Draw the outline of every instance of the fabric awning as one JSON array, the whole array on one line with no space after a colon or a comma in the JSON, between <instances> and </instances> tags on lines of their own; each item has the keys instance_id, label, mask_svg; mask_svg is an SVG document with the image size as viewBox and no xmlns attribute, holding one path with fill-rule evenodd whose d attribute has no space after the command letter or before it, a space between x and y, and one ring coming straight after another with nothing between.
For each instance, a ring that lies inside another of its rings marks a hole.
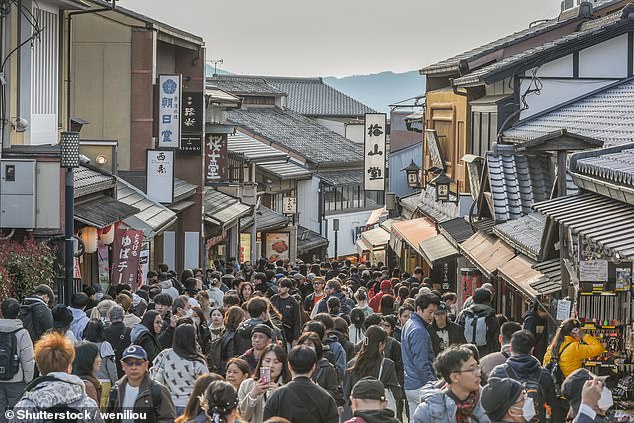
<instances>
[{"instance_id":1,"label":"fabric awning","mask_svg":"<svg viewBox=\"0 0 634 423\"><path fill-rule=\"evenodd\" d=\"M437 235L433 237L420 242L420 250L425 261L432 267L438 264L447 262L452 260L461 255L457 248L452 245L443 235Z\"/></svg>"},{"instance_id":2,"label":"fabric awning","mask_svg":"<svg viewBox=\"0 0 634 423\"><path fill-rule=\"evenodd\" d=\"M372 246L369 244L362 238L361 238L356 241L355 245L357 249L357 251L359 255L363 255L364 252L368 252L372 251Z\"/></svg>"},{"instance_id":3,"label":"fabric awning","mask_svg":"<svg viewBox=\"0 0 634 423\"><path fill-rule=\"evenodd\" d=\"M489 277L494 276L498 268L512 259L515 255L515 251L501 240L493 236L485 234L479 231L463 242L460 246L460 250L473 264Z\"/></svg>"},{"instance_id":4,"label":"fabric awning","mask_svg":"<svg viewBox=\"0 0 634 423\"><path fill-rule=\"evenodd\" d=\"M531 285L531 284L544 279L544 275L533 269L535 262L526 256L520 254L498 267L498 275L516 288L526 296L533 298L537 297L539 294Z\"/></svg>"},{"instance_id":5,"label":"fabric awning","mask_svg":"<svg viewBox=\"0 0 634 423\"><path fill-rule=\"evenodd\" d=\"M134 215L140 211L137 207L132 206L119 201L111 197L103 195L99 195L81 203L75 204L74 209L74 219L87 225L102 229L107 227L114 223L121 221L129 217Z\"/></svg>"},{"instance_id":6,"label":"fabric awning","mask_svg":"<svg viewBox=\"0 0 634 423\"><path fill-rule=\"evenodd\" d=\"M419 244L423 241L437 235L436 227L435 223L428 218L423 217L406 221L396 222L392 225L391 230L399 238L408 244L421 255Z\"/></svg>"},{"instance_id":7,"label":"fabric awning","mask_svg":"<svg viewBox=\"0 0 634 423\"><path fill-rule=\"evenodd\" d=\"M561 197L535 204L533 208L551 218L557 223L565 225L572 233L590 240L612 254L619 254L621 259L634 260L634 210L634 206L610 198L595 194L584 194Z\"/></svg>"},{"instance_id":8,"label":"fabric awning","mask_svg":"<svg viewBox=\"0 0 634 423\"><path fill-rule=\"evenodd\" d=\"M389 242L390 238L390 234L386 230L380 227L367 231L361 233L361 239L365 241L371 248L371 250L375 249L384 248Z\"/></svg>"},{"instance_id":9,"label":"fabric awning","mask_svg":"<svg viewBox=\"0 0 634 423\"><path fill-rule=\"evenodd\" d=\"M531 287L541 294L545 295L560 292L562 288L561 279L561 262L559 258L550 260L534 265L533 268L545 276L545 278L530 283Z\"/></svg>"},{"instance_id":10,"label":"fabric awning","mask_svg":"<svg viewBox=\"0 0 634 423\"><path fill-rule=\"evenodd\" d=\"M298 254L305 254L312 250L324 248L324 249L328 247L329 243L328 239L324 238L319 234L313 231L303 227L299 226L297 234L297 244Z\"/></svg>"}]
</instances>

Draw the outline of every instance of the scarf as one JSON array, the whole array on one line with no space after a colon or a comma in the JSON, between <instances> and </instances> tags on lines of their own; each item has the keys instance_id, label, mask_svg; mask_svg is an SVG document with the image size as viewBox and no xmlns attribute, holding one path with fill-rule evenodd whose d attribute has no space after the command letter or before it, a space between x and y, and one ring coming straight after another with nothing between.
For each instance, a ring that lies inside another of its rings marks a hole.
<instances>
[{"instance_id":1,"label":"scarf","mask_svg":"<svg viewBox=\"0 0 634 423\"><path fill-rule=\"evenodd\" d=\"M473 414L476 407L478 403L478 392L471 392L467 398L463 401L457 398L453 392L449 388L445 392L450 398L454 400L457 408L455 419L456 423L469 423L470 418Z\"/></svg>"}]
</instances>

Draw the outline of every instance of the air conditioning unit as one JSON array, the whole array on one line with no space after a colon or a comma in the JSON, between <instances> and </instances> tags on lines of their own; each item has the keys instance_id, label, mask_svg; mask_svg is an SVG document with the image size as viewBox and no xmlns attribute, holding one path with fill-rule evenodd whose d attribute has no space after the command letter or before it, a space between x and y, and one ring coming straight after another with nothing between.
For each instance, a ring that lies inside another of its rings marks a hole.
<instances>
[{"instance_id":1,"label":"air conditioning unit","mask_svg":"<svg viewBox=\"0 0 634 423\"><path fill-rule=\"evenodd\" d=\"M36 225L36 160L2 160L0 163L0 228L34 229Z\"/></svg>"}]
</instances>

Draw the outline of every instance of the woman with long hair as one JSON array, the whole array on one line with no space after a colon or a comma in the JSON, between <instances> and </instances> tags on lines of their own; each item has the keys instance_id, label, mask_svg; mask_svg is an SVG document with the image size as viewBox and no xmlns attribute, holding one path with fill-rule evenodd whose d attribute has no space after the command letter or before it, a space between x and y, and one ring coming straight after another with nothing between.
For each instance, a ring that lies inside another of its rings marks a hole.
<instances>
[{"instance_id":1,"label":"woman with long hair","mask_svg":"<svg viewBox=\"0 0 634 423\"><path fill-rule=\"evenodd\" d=\"M180 324L175 328L174 333L172 347L161 351L154 360L150 373L152 379L166 386L171 396L176 409L177 415L181 415L184 411L197 379L200 375L208 372L207 364L203 355L199 352L196 342L196 328L191 324Z\"/></svg>"},{"instance_id":2,"label":"woman with long hair","mask_svg":"<svg viewBox=\"0 0 634 423\"><path fill-rule=\"evenodd\" d=\"M323 357L323 346L320 338L318 334L314 332L304 332L298 340L298 345L302 345L307 346L315 351L317 356L317 362L315 370L311 378L312 380L327 391L334 399L338 407L342 407L345 403L342 390L339 382L337 373L333 365L329 362L327 358Z\"/></svg>"},{"instance_id":3,"label":"woman with long hair","mask_svg":"<svg viewBox=\"0 0 634 423\"><path fill-rule=\"evenodd\" d=\"M130 334L131 343L140 346L146 351L148 358L148 362L151 364L157 355L161 352L162 348L158 339L158 335L162 329L163 319L159 312L155 310L148 310L143 316L141 322L133 327Z\"/></svg>"},{"instance_id":4,"label":"woman with long hair","mask_svg":"<svg viewBox=\"0 0 634 423\"><path fill-rule=\"evenodd\" d=\"M235 389L230 383L223 381L216 381L211 383L205 392L204 398L201 403L201 407L206 413L211 423L237 423L242 421L238 417L238 396Z\"/></svg>"},{"instance_id":5,"label":"woman with long hair","mask_svg":"<svg viewBox=\"0 0 634 423\"><path fill-rule=\"evenodd\" d=\"M191 319L196 329L197 341L202 350L203 354L207 354L211 348L212 336L210 329L208 326L207 319L205 319L203 310L199 306L195 306L191 308L192 312Z\"/></svg>"},{"instance_id":6,"label":"woman with long hair","mask_svg":"<svg viewBox=\"0 0 634 423\"><path fill-rule=\"evenodd\" d=\"M291 377L288 366L288 356L286 350L280 346L275 344L271 344L266 347L261 355L254 373L252 377L243 381L238 392L240 415L246 420L252 423L263 423L263 414L266 402L276 388L290 381Z\"/></svg>"},{"instance_id":7,"label":"woman with long hair","mask_svg":"<svg viewBox=\"0 0 634 423\"><path fill-rule=\"evenodd\" d=\"M394 314L395 310L395 300L393 296L388 294L384 295L383 295L380 302L379 311L383 316Z\"/></svg>"},{"instance_id":8,"label":"woman with long hair","mask_svg":"<svg viewBox=\"0 0 634 423\"><path fill-rule=\"evenodd\" d=\"M106 339L104 331L104 325L102 321L98 319L90 319L84 330L83 335L84 340L92 342L96 344L99 350L99 355L102 361L99 369L95 372L95 376L102 385L102 394L100 404L101 408L105 409L108 399L110 389L114 383L118 380L118 375L115 360L115 353L113 347Z\"/></svg>"},{"instance_id":9,"label":"woman with long hair","mask_svg":"<svg viewBox=\"0 0 634 423\"><path fill-rule=\"evenodd\" d=\"M366 331L364 341L360 350L355 357L349 361L344 378L344 398L349 399L353 386L361 379L368 376L374 377L382 382L385 388L391 392L394 400L400 399L400 390L394 362L384 356L384 351L387 344L388 337L386 331L378 325L372 325ZM388 401L388 407L396 413L395 402L391 404L392 401ZM351 404L346 400L348 405Z\"/></svg>"},{"instance_id":10,"label":"woman with long hair","mask_svg":"<svg viewBox=\"0 0 634 423\"><path fill-rule=\"evenodd\" d=\"M90 316L91 319L98 319L103 321L105 326L110 323L109 318L109 312L111 308L118 304L114 300L102 299L92 310Z\"/></svg>"},{"instance_id":11,"label":"woman with long hair","mask_svg":"<svg viewBox=\"0 0 634 423\"><path fill-rule=\"evenodd\" d=\"M240 283L238 287L238 294L240 298L242 304L246 303L252 297L255 290L254 286L251 282L247 281Z\"/></svg>"},{"instance_id":12,"label":"woman with long hair","mask_svg":"<svg viewBox=\"0 0 634 423\"><path fill-rule=\"evenodd\" d=\"M220 363L208 363L219 369L219 374L224 374L226 369L226 363L232 358L236 356L235 343L235 338L239 326L245 319L244 311L238 306L231 306L226 312L224 318L224 332L222 336L222 343L220 355Z\"/></svg>"},{"instance_id":13,"label":"woman with long hair","mask_svg":"<svg viewBox=\"0 0 634 423\"><path fill-rule=\"evenodd\" d=\"M351 342L356 345L364 340L365 336L365 332L364 323L366 317L363 310L355 307L350 314L351 325L349 326L349 330L348 334Z\"/></svg>"},{"instance_id":14,"label":"woman with long hair","mask_svg":"<svg viewBox=\"0 0 634 423\"><path fill-rule=\"evenodd\" d=\"M246 379L251 376L249 364L245 360L235 357L228 361L226 368L226 380L236 387L236 390L238 390L242 382Z\"/></svg>"},{"instance_id":15,"label":"woman with long hair","mask_svg":"<svg viewBox=\"0 0 634 423\"><path fill-rule=\"evenodd\" d=\"M211 336L212 341L217 338L222 337L225 330L224 319L224 314L222 308L214 307L210 314L210 324L209 328Z\"/></svg>"},{"instance_id":16,"label":"woman with long hair","mask_svg":"<svg viewBox=\"0 0 634 423\"><path fill-rule=\"evenodd\" d=\"M100 369L102 361L100 356L98 347L95 343L89 342L83 342L75 347L75 358L72 365L72 374L80 377L84 383L86 394L96 402L100 403L102 394L102 388L101 384L94 374Z\"/></svg>"},{"instance_id":17,"label":"woman with long hair","mask_svg":"<svg viewBox=\"0 0 634 423\"><path fill-rule=\"evenodd\" d=\"M206 413L201 407L200 397L204 395L209 385L215 381L222 381L222 377L214 373L209 373L199 376L195 383L190 397L185 408L184 413L175 420L175 423L205 423L209 421Z\"/></svg>"}]
</instances>

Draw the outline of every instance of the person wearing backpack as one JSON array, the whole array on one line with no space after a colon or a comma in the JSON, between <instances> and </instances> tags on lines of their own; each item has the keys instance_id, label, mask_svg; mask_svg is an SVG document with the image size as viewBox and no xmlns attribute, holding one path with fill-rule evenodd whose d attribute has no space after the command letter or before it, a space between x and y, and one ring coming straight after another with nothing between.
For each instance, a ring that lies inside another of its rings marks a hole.
<instances>
[{"instance_id":1,"label":"person wearing backpack","mask_svg":"<svg viewBox=\"0 0 634 423\"><path fill-rule=\"evenodd\" d=\"M532 399L526 395L526 391L521 383L511 378L501 378L491 377L490 382L481 391L481 402L486 414L492 423L506 423L517 422L521 423L533 421L535 412L532 403ZM565 421L558 421L555 423L564 423Z\"/></svg>"},{"instance_id":2,"label":"person wearing backpack","mask_svg":"<svg viewBox=\"0 0 634 423\"><path fill-rule=\"evenodd\" d=\"M70 339L57 332L52 332L42 336L35 346L34 351L35 361L39 370L42 375L29 383L21 399L14 407L14 416L11 420L12 423L43 423L47 420L31 418L34 416L19 411L24 410L33 413L45 412L50 413L81 413L88 411L81 420L66 419L65 422L102 423L103 419L97 410L98 404L86 395L84 381L79 377L71 374L72 366L75 356L75 350Z\"/></svg>"},{"instance_id":3,"label":"person wearing backpack","mask_svg":"<svg viewBox=\"0 0 634 423\"><path fill-rule=\"evenodd\" d=\"M131 343L131 334L132 328L125 327L124 320L125 312L122 306L116 305L110 309L108 316L111 323L110 325L105 327L103 331L106 339L114 349L115 355L115 361L117 369L117 373L119 378L123 376L123 370L121 366L121 360L123 352Z\"/></svg>"},{"instance_id":4,"label":"person wearing backpack","mask_svg":"<svg viewBox=\"0 0 634 423\"><path fill-rule=\"evenodd\" d=\"M600 355L606 350L597 338L585 333L581 328L581 322L574 318L570 318L563 321L560 325L554 337L545 354L543 364L550 372L555 385L555 390L558 395L560 394L559 390L565 378L576 370L582 368L583 360ZM556 418L562 419L567 415L568 409L568 404L561 400L559 404L552 409L553 417L553 422L558 421Z\"/></svg>"},{"instance_id":5,"label":"person wearing backpack","mask_svg":"<svg viewBox=\"0 0 634 423\"><path fill-rule=\"evenodd\" d=\"M48 285L42 284L37 286L33 294L24 299L20 309L19 318L23 323L24 327L29 333L34 344L39 340L42 335L53 327L53 314L49 307L54 303L55 297L51 288Z\"/></svg>"},{"instance_id":6,"label":"person wearing backpack","mask_svg":"<svg viewBox=\"0 0 634 423\"><path fill-rule=\"evenodd\" d=\"M492 370L497 366L505 363L511 355L510 346L512 335L516 332L522 330L522 326L516 322L506 322L501 325L500 334L501 351L493 352L481 358L480 363L482 371L481 380L482 386L486 385L488 377Z\"/></svg>"},{"instance_id":7,"label":"person wearing backpack","mask_svg":"<svg viewBox=\"0 0 634 423\"><path fill-rule=\"evenodd\" d=\"M500 350L499 334L500 326L494 310L491 306L492 294L488 289L483 288L479 288L474 292L473 299L473 305L463 311L460 316L458 323L464 328L464 334L467 342L477 346L481 358L492 352Z\"/></svg>"},{"instance_id":8,"label":"person wearing backpack","mask_svg":"<svg viewBox=\"0 0 634 423\"><path fill-rule=\"evenodd\" d=\"M110 391L108 405L106 409L107 413L122 413L126 411L145 414L145 419L137 419L133 423L172 423L176 417L176 411L168 389L158 382L151 380L148 370L147 354L143 348L137 345L131 345L124 351L121 362L125 376L118 380ZM121 423L120 420L110 420L109 423Z\"/></svg>"},{"instance_id":9,"label":"person wearing backpack","mask_svg":"<svg viewBox=\"0 0 634 423\"><path fill-rule=\"evenodd\" d=\"M546 411L545 404L551 408L555 403L556 398L553 380L549 372L542 367L538 359L531 355L535 341L531 332L527 330L521 330L512 334L510 346L511 355L505 363L494 368L489 377L506 378L510 378L522 383L527 394L532 400L535 407L536 415L539 422L545 421Z\"/></svg>"},{"instance_id":10,"label":"person wearing backpack","mask_svg":"<svg viewBox=\"0 0 634 423\"><path fill-rule=\"evenodd\" d=\"M34 357L33 344L27 330L23 328L23 322L17 318L20 310L20 304L16 299L10 298L0 304L1 317L0 322L0 368L5 369L0 375L0 423L5 421L5 410L13 408L24 392L27 384L33 379L34 371Z\"/></svg>"}]
</instances>

